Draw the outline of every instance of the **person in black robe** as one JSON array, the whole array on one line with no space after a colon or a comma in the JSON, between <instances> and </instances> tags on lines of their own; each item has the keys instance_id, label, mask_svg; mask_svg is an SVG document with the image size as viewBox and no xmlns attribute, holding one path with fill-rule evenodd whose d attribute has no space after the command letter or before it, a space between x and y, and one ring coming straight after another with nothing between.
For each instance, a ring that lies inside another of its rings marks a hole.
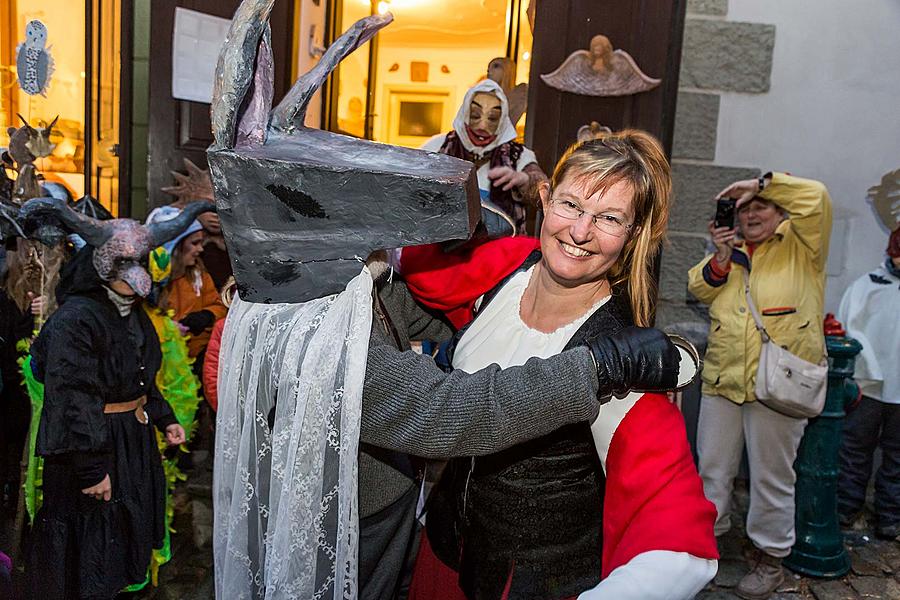
<instances>
[{"instance_id":1,"label":"person in black robe","mask_svg":"<svg viewBox=\"0 0 900 600\"><path fill-rule=\"evenodd\" d=\"M153 549L163 546L166 487L154 427L164 433L170 446L184 442L184 432L154 383L161 361L161 350L153 325L138 303L133 289L121 279L101 280L93 262L94 249L86 245L64 269L57 293L59 306L32 346L34 376L45 385L44 405L36 442L36 454L45 457L43 477L44 502L35 520L27 566L29 590L34 598L111 598L127 586L144 580Z\"/></svg>"}]
</instances>

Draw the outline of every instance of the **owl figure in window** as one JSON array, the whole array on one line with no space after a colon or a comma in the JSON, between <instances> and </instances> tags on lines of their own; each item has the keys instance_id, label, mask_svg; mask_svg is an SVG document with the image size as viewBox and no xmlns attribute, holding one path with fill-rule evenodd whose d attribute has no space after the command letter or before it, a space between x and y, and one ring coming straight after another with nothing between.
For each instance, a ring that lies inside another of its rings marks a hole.
<instances>
[{"instance_id":1,"label":"owl figure in window","mask_svg":"<svg viewBox=\"0 0 900 600\"><path fill-rule=\"evenodd\" d=\"M53 60L50 54L50 49L47 45L47 28L41 21L33 20L26 25L26 40L18 45L16 64L20 88L29 95L35 95L39 94L46 97L46 93L53 70Z\"/></svg>"}]
</instances>

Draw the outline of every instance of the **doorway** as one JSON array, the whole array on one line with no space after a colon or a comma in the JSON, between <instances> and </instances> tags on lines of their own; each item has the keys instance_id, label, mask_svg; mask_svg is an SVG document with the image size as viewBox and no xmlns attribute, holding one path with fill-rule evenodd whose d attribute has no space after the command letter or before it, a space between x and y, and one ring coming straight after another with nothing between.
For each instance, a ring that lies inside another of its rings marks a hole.
<instances>
[{"instance_id":1,"label":"doorway","mask_svg":"<svg viewBox=\"0 0 900 600\"><path fill-rule=\"evenodd\" d=\"M333 75L325 108L327 129L349 135L409 147L419 147L434 135L448 132L467 89L486 77L488 64L495 57L508 57L516 66L514 83L527 83L531 56L532 34L526 14L528 0L338 0L332 7L332 40L358 19L373 14L391 11L395 21L343 61ZM524 114L516 126L522 138L525 119Z\"/></svg>"}]
</instances>

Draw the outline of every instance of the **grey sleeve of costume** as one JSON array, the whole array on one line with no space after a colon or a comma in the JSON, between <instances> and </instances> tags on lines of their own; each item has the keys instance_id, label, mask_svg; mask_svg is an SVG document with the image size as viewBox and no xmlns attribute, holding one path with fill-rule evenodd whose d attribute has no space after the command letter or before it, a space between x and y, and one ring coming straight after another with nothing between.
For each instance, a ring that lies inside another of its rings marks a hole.
<instances>
[{"instance_id":1,"label":"grey sleeve of costume","mask_svg":"<svg viewBox=\"0 0 900 600\"><path fill-rule=\"evenodd\" d=\"M431 358L411 351L399 352L376 321L373 326L364 385L361 430L361 440L377 446L427 458L446 458L489 454L551 432L564 425L582 421L593 421L599 412L598 381L592 357L586 348L573 349L547 359L530 359L525 365L502 370L494 364L471 375L459 370L449 374L440 370Z\"/></svg>"}]
</instances>

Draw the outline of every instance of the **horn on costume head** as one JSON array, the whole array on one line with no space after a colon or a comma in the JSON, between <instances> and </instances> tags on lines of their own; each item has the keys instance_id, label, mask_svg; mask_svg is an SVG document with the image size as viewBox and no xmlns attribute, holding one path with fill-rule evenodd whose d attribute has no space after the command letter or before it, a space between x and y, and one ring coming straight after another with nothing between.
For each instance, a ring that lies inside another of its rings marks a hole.
<instances>
[{"instance_id":1,"label":"horn on costume head","mask_svg":"<svg viewBox=\"0 0 900 600\"><path fill-rule=\"evenodd\" d=\"M166 242L173 239L183 232L196 218L200 213L217 211L215 205L207 201L196 201L190 203L175 217L166 221L152 223L145 226L149 234L150 242L150 247L148 251L162 245Z\"/></svg>"},{"instance_id":2,"label":"horn on costume head","mask_svg":"<svg viewBox=\"0 0 900 600\"><path fill-rule=\"evenodd\" d=\"M110 226L111 222L106 222L95 219L73 210L64 199L48 197L40 198L33 198L25 202L19 212L19 218L24 219L44 213L54 215L67 227L79 235L90 245L99 249L113 234Z\"/></svg>"},{"instance_id":3,"label":"horn on costume head","mask_svg":"<svg viewBox=\"0 0 900 600\"><path fill-rule=\"evenodd\" d=\"M275 0L245 0L239 6L233 18L227 37L219 56L215 74L213 97L211 107L212 130L214 138L213 148L233 148L239 119L239 110L254 78L254 66L257 61L257 50L260 44L260 39L269 29L268 20Z\"/></svg>"}]
</instances>

